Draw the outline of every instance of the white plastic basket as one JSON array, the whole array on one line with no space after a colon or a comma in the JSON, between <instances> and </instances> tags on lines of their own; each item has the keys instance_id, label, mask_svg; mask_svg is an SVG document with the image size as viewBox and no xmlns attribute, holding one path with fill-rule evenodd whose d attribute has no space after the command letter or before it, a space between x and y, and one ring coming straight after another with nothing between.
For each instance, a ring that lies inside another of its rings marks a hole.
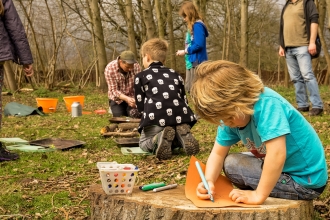
<instances>
[{"instance_id":1,"label":"white plastic basket","mask_svg":"<svg viewBox=\"0 0 330 220\"><path fill-rule=\"evenodd\" d=\"M137 166L130 164L119 164L116 162L97 162L97 166L99 170L100 175L102 184L102 187L106 194L110 195L113 194L130 194L132 193L136 177L139 170Z\"/></svg>"}]
</instances>

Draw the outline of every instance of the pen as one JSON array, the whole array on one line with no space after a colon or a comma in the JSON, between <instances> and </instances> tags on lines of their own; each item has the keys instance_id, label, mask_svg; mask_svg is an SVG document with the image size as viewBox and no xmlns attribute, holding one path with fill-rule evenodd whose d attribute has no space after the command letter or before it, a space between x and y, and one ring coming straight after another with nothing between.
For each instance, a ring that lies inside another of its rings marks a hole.
<instances>
[{"instance_id":1,"label":"pen","mask_svg":"<svg viewBox=\"0 0 330 220\"><path fill-rule=\"evenodd\" d=\"M208 190L208 194L210 195L210 199L213 203L214 202L213 195L212 195L207 182L202 170L198 161L195 162L195 163L198 171L203 183L205 188Z\"/></svg>"},{"instance_id":2,"label":"pen","mask_svg":"<svg viewBox=\"0 0 330 220\"><path fill-rule=\"evenodd\" d=\"M168 185L166 186L153 189L153 192L157 192L169 189L172 189L177 187L177 184L170 184L172 185Z\"/></svg>"},{"instance_id":3,"label":"pen","mask_svg":"<svg viewBox=\"0 0 330 220\"><path fill-rule=\"evenodd\" d=\"M153 189L165 186L167 185L163 182L159 182L161 183L154 183L142 186L142 190L145 191L153 190Z\"/></svg>"}]
</instances>

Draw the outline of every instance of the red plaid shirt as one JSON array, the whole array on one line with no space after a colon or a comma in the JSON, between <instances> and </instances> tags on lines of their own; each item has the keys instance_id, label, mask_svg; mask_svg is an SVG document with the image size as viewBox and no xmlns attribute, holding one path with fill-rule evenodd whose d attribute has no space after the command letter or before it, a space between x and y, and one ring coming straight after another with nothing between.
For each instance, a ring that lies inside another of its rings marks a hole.
<instances>
[{"instance_id":1,"label":"red plaid shirt","mask_svg":"<svg viewBox=\"0 0 330 220\"><path fill-rule=\"evenodd\" d=\"M114 101L118 104L119 104L124 101L118 98L122 94L134 98L134 78L137 73L141 72L140 64L136 63L134 65L134 70L133 72L129 72L125 75L119 71L118 57L117 59L110 62L106 67L104 72L106 81L108 85L108 97L109 99Z\"/></svg>"}]
</instances>

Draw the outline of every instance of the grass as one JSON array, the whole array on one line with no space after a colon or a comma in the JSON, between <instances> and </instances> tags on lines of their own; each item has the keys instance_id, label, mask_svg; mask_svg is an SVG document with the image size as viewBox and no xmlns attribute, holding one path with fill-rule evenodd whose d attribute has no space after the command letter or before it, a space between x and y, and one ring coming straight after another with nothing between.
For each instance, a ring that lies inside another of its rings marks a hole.
<instances>
[{"instance_id":1,"label":"grass","mask_svg":"<svg viewBox=\"0 0 330 220\"><path fill-rule=\"evenodd\" d=\"M100 134L100 129L109 124L110 114L101 115L91 114L80 117L74 118L67 111L63 100L63 96L78 95L85 95L85 102L84 111L93 111L97 109L108 109L108 103L107 94L90 87L82 91L74 90L66 94L58 90L50 92L44 89L40 89L33 92L16 93L11 96L3 96L3 107L10 102L16 102L31 106L36 106L35 98L46 97L59 98L57 112L42 116L36 115L25 117L3 117L1 137L19 137L29 141L54 137L79 140L87 143L81 148L74 148L70 150L41 153L19 152L20 160L0 163L0 215L0 219L87 219L90 214L88 191L90 185L101 182L96 166L96 162L103 161L116 161L120 163L131 163L139 166L140 170L136 184L140 185L156 181L175 182L179 184L184 184L186 171L189 161L189 157L182 155L177 155L167 161L159 161L153 156L123 156L112 138L103 138ZM216 132L216 126L200 120L193 129L194 134L200 142L201 150L197 157L205 163L212 148ZM324 145L327 155L327 161L330 162L330 148L329 101L325 106L325 111L323 117L309 117L306 113L304 115L318 133ZM317 201L315 219L324 219L329 217L329 186ZM294 104L294 93L293 88L275 87L273 88ZM320 91L324 101L328 101L329 93L329 87L321 87ZM240 144L230 150L237 153L244 149Z\"/></svg>"}]
</instances>

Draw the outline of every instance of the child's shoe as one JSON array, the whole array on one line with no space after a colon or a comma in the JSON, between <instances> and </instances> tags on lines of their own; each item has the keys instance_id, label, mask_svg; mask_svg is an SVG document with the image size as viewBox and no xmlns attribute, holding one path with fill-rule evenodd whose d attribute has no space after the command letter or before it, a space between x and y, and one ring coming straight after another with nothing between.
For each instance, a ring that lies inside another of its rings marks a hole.
<instances>
[{"instance_id":1,"label":"child's shoe","mask_svg":"<svg viewBox=\"0 0 330 220\"><path fill-rule=\"evenodd\" d=\"M168 126L166 127L165 127L163 131L156 135L153 142L154 143L156 147L155 154L157 159L163 160L170 159L172 155L172 151L171 148L172 142L175 136L175 131L172 127Z\"/></svg>"},{"instance_id":2,"label":"child's shoe","mask_svg":"<svg viewBox=\"0 0 330 220\"><path fill-rule=\"evenodd\" d=\"M196 155L199 151L199 144L198 142L191 133L190 130L190 126L187 124L184 124L176 126L176 137L181 145L184 149L187 155Z\"/></svg>"},{"instance_id":3,"label":"child's shoe","mask_svg":"<svg viewBox=\"0 0 330 220\"><path fill-rule=\"evenodd\" d=\"M19 158L19 155L14 153L11 153L3 148L1 141L0 143L0 162L5 161L15 160Z\"/></svg>"}]
</instances>

